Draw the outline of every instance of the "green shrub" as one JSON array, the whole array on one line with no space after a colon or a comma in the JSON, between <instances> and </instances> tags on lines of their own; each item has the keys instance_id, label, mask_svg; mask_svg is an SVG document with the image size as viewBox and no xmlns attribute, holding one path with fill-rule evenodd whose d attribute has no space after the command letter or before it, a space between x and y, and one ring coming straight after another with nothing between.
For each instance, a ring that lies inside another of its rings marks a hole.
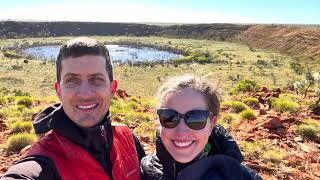
<instances>
[{"instance_id":1,"label":"green shrub","mask_svg":"<svg viewBox=\"0 0 320 180\"><path fill-rule=\"evenodd\" d=\"M33 112L31 109L24 109L21 113L21 115L19 116L21 116L23 120L28 121L32 121L32 117L34 113Z\"/></svg>"},{"instance_id":2,"label":"green shrub","mask_svg":"<svg viewBox=\"0 0 320 180\"><path fill-rule=\"evenodd\" d=\"M304 138L317 142L320 142L320 122L312 119L307 119L303 121L303 124L299 125L297 129L298 134L299 134Z\"/></svg>"},{"instance_id":3,"label":"green shrub","mask_svg":"<svg viewBox=\"0 0 320 180\"><path fill-rule=\"evenodd\" d=\"M223 121L227 123L231 123L232 122L237 118L232 114L227 113L223 115L221 119Z\"/></svg>"},{"instance_id":4,"label":"green shrub","mask_svg":"<svg viewBox=\"0 0 320 180\"><path fill-rule=\"evenodd\" d=\"M14 124L15 122L22 121L20 117L11 117L7 119L7 122L10 124Z\"/></svg>"},{"instance_id":5,"label":"green shrub","mask_svg":"<svg viewBox=\"0 0 320 180\"><path fill-rule=\"evenodd\" d=\"M243 100L243 102L247 105L253 108L256 107L258 107L259 103L259 100L257 98L249 97Z\"/></svg>"},{"instance_id":6,"label":"green shrub","mask_svg":"<svg viewBox=\"0 0 320 180\"><path fill-rule=\"evenodd\" d=\"M18 89L19 90L15 89L14 88L13 92L15 96L27 96L31 97L31 94L27 92L23 92L22 90Z\"/></svg>"},{"instance_id":7,"label":"green shrub","mask_svg":"<svg viewBox=\"0 0 320 180\"><path fill-rule=\"evenodd\" d=\"M279 97L280 98L289 100L294 101L295 101L295 102L299 100L299 97L297 95L286 93L282 93L284 94L280 94Z\"/></svg>"},{"instance_id":8,"label":"green shrub","mask_svg":"<svg viewBox=\"0 0 320 180\"><path fill-rule=\"evenodd\" d=\"M240 144L241 151L243 152L245 156L252 156L256 158L259 158L268 163L270 162L274 163L278 163L279 162L284 158L285 154L285 153L279 150L279 147L274 145L269 142L263 141L257 141L251 142L242 141Z\"/></svg>"},{"instance_id":9,"label":"green shrub","mask_svg":"<svg viewBox=\"0 0 320 180\"><path fill-rule=\"evenodd\" d=\"M12 109L16 109L16 112L17 110L20 114L28 108L27 106L23 105L15 105L10 107L14 108Z\"/></svg>"},{"instance_id":10,"label":"green shrub","mask_svg":"<svg viewBox=\"0 0 320 180\"><path fill-rule=\"evenodd\" d=\"M17 53L15 50L9 50L11 51L7 51L3 52L4 57L11 58L21 58L22 56L18 54Z\"/></svg>"},{"instance_id":11,"label":"green shrub","mask_svg":"<svg viewBox=\"0 0 320 180\"><path fill-rule=\"evenodd\" d=\"M220 118L217 120L217 124L218 124L224 127L224 128L228 128L229 126L229 125L224 119Z\"/></svg>"},{"instance_id":12,"label":"green shrub","mask_svg":"<svg viewBox=\"0 0 320 180\"><path fill-rule=\"evenodd\" d=\"M138 136L141 136L142 134L146 134L150 132L150 134L153 133L155 134L157 126L158 126L155 122L149 123L151 122L142 122L134 129L134 133Z\"/></svg>"},{"instance_id":13,"label":"green shrub","mask_svg":"<svg viewBox=\"0 0 320 180\"><path fill-rule=\"evenodd\" d=\"M40 101L48 104L52 104L58 102L59 100L57 96L48 96L42 99L40 99Z\"/></svg>"},{"instance_id":14,"label":"green shrub","mask_svg":"<svg viewBox=\"0 0 320 180\"><path fill-rule=\"evenodd\" d=\"M140 110L144 108L136 101L132 100L131 99L128 103L127 101L127 107L135 110L141 109Z\"/></svg>"},{"instance_id":15,"label":"green shrub","mask_svg":"<svg viewBox=\"0 0 320 180\"><path fill-rule=\"evenodd\" d=\"M32 130L33 126L32 127L32 122L24 122L19 121L15 122L14 124L12 124L11 128L11 132L15 134L25 132L31 133L29 132Z\"/></svg>"},{"instance_id":16,"label":"green shrub","mask_svg":"<svg viewBox=\"0 0 320 180\"><path fill-rule=\"evenodd\" d=\"M1 96L5 96L9 94L10 92L10 90L5 87L1 87L3 88L0 88L0 94Z\"/></svg>"},{"instance_id":17,"label":"green shrub","mask_svg":"<svg viewBox=\"0 0 320 180\"><path fill-rule=\"evenodd\" d=\"M239 113L240 112L246 109L248 109L248 106L243 103L239 101L226 101L221 104L222 108L226 108L232 111L233 112Z\"/></svg>"},{"instance_id":18,"label":"green shrub","mask_svg":"<svg viewBox=\"0 0 320 180\"><path fill-rule=\"evenodd\" d=\"M252 142L243 141L241 142L240 143L240 147L242 152L247 156L252 156L259 157L262 151L263 152L265 148L265 143L260 141L256 141Z\"/></svg>"},{"instance_id":19,"label":"green shrub","mask_svg":"<svg viewBox=\"0 0 320 180\"><path fill-rule=\"evenodd\" d=\"M155 142L157 137L156 136L156 128L152 128L154 129L149 130L148 136L149 134L150 140L151 142Z\"/></svg>"},{"instance_id":20,"label":"green shrub","mask_svg":"<svg viewBox=\"0 0 320 180\"><path fill-rule=\"evenodd\" d=\"M256 118L255 113L254 111L250 109L245 109L247 110L243 110L240 114L240 117L243 119L252 120L250 119L255 119Z\"/></svg>"},{"instance_id":21,"label":"green shrub","mask_svg":"<svg viewBox=\"0 0 320 180\"><path fill-rule=\"evenodd\" d=\"M267 161L271 161L273 163L279 163L282 159L283 161L284 155L285 154L278 150L270 149L272 150L265 151L262 155L262 159L266 160Z\"/></svg>"},{"instance_id":22,"label":"green shrub","mask_svg":"<svg viewBox=\"0 0 320 180\"><path fill-rule=\"evenodd\" d=\"M0 119L7 119L8 116L7 113L2 110L0 110Z\"/></svg>"},{"instance_id":23,"label":"green shrub","mask_svg":"<svg viewBox=\"0 0 320 180\"><path fill-rule=\"evenodd\" d=\"M299 126L297 130L299 134L300 134L304 137L308 139L311 139L312 140L317 138L318 131L316 127L315 127L311 125L303 124Z\"/></svg>"},{"instance_id":24,"label":"green shrub","mask_svg":"<svg viewBox=\"0 0 320 180\"><path fill-rule=\"evenodd\" d=\"M2 112L5 114L6 114L7 117L20 117L21 113L22 112L27 108L26 106L18 105L13 105L11 106L5 107L0 110Z\"/></svg>"},{"instance_id":25,"label":"green shrub","mask_svg":"<svg viewBox=\"0 0 320 180\"><path fill-rule=\"evenodd\" d=\"M240 92L254 92L260 89L260 87L255 81L246 79L241 81L236 85L236 86L231 92L234 94Z\"/></svg>"},{"instance_id":26,"label":"green shrub","mask_svg":"<svg viewBox=\"0 0 320 180\"><path fill-rule=\"evenodd\" d=\"M294 112L298 111L299 107L299 104L293 101L286 98L271 98L271 106L277 110L277 111L284 112L294 113Z\"/></svg>"},{"instance_id":27,"label":"green shrub","mask_svg":"<svg viewBox=\"0 0 320 180\"><path fill-rule=\"evenodd\" d=\"M208 51L204 52L199 51L195 51L193 52L192 52L188 55L182 58L174 60L174 63L189 63L194 62L194 61L202 64L204 63L208 63L212 61L213 59L213 58L209 52Z\"/></svg>"},{"instance_id":28,"label":"green shrub","mask_svg":"<svg viewBox=\"0 0 320 180\"><path fill-rule=\"evenodd\" d=\"M26 96L23 96L19 98L16 102L17 105L22 105L26 107L31 108L33 104L34 100L30 97Z\"/></svg>"},{"instance_id":29,"label":"green shrub","mask_svg":"<svg viewBox=\"0 0 320 180\"><path fill-rule=\"evenodd\" d=\"M126 101L120 98L113 98L112 101L112 105L110 108L111 113L115 115L119 114L120 115L122 120L124 124L129 125L133 121L140 121L140 122L144 121L148 121L152 119L154 119L155 115L150 113L145 112L143 111L147 108L154 107L154 102L145 100L145 99L132 96L133 97L129 97Z\"/></svg>"},{"instance_id":30,"label":"green shrub","mask_svg":"<svg viewBox=\"0 0 320 180\"><path fill-rule=\"evenodd\" d=\"M191 62L193 62L193 60L191 56L187 56L182 58L176 59L175 58L174 63L179 64Z\"/></svg>"},{"instance_id":31,"label":"green shrub","mask_svg":"<svg viewBox=\"0 0 320 180\"><path fill-rule=\"evenodd\" d=\"M6 101L7 103L11 103L15 101L16 101L17 97L15 96L5 96Z\"/></svg>"},{"instance_id":32,"label":"green shrub","mask_svg":"<svg viewBox=\"0 0 320 180\"><path fill-rule=\"evenodd\" d=\"M126 113L124 117L123 117L125 121L124 124L128 125L129 127L130 123L130 122L134 121L143 122L149 122L153 119L154 119L152 114L148 113L138 112L131 112L133 111Z\"/></svg>"},{"instance_id":33,"label":"green shrub","mask_svg":"<svg viewBox=\"0 0 320 180\"><path fill-rule=\"evenodd\" d=\"M301 64L301 60L297 59L294 59L289 62L290 66L298 75L302 75L304 71L305 68L304 65Z\"/></svg>"},{"instance_id":34,"label":"green shrub","mask_svg":"<svg viewBox=\"0 0 320 180\"><path fill-rule=\"evenodd\" d=\"M308 124L313 126L318 127L320 128L320 121L312 119L305 119L303 122L303 123Z\"/></svg>"},{"instance_id":35,"label":"green shrub","mask_svg":"<svg viewBox=\"0 0 320 180\"><path fill-rule=\"evenodd\" d=\"M6 146L6 150L10 152L18 152L25 147L34 143L37 139L37 138L35 134L24 133L20 133L22 134L16 134L9 137Z\"/></svg>"},{"instance_id":36,"label":"green shrub","mask_svg":"<svg viewBox=\"0 0 320 180\"><path fill-rule=\"evenodd\" d=\"M133 110L128 108L127 109L127 104L120 98L113 98L112 101L112 106L110 108L111 113L113 114L122 113L126 113L131 110Z\"/></svg>"},{"instance_id":37,"label":"green shrub","mask_svg":"<svg viewBox=\"0 0 320 180\"><path fill-rule=\"evenodd\" d=\"M6 99L4 97L0 97L0 106L7 104L6 103Z\"/></svg>"}]
</instances>

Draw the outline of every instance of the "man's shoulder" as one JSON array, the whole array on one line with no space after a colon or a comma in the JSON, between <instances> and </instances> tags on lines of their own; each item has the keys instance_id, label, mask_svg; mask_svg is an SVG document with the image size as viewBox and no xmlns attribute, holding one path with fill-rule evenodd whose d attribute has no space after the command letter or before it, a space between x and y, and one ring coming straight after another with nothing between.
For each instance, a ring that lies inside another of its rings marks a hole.
<instances>
[{"instance_id":1,"label":"man's shoulder","mask_svg":"<svg viewBox=\"0 0 320 180\"><path fill-rule=\"evenodd\" d=\"M60 179L60 178L54 163L51 159L45 156L42 156L37 155L33 156L29 156L15 163L15 165L11 166L1 179L29 179L34 180L41 179L56 180Z\"/></svg>"},{"instance_id":2,"label":"man's shoulder","mask_svg":"<svg viewBox=\"0 0 320 180\"><path fill-rule=\"evenodd\" d=\"M120 134L124 135L122 134L132 135L132 131L127 125L115 123L110 124L112 125L113 132L114 136L116 134Z\"/></svg>"},{"instance_id":3,"label":"man's shoulder","mask_svg":"<svg viewBox=\"0 0 320 180\"><path fill-rule=\"evenodd\" d=\"M122 126L129 127L126 125L121 123L115 122L113 122L111 123L112 127L117 126L124 127Z\"/></svg>"}]
</instances>

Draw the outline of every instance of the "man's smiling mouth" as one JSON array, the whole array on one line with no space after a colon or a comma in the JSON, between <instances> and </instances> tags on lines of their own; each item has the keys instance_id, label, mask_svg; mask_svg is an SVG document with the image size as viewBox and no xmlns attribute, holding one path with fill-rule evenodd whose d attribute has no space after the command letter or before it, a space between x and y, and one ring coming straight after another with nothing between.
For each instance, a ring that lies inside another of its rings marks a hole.
<instances>
[{"instance_id":1,"label":"man's smiling mouth","mask_svg":"<svg viewBox=\"0 0 320 180\"><path fill-rule=\"evenodd\" d=\"M83 110L87 110L92 109L98 106L98 103L93 103L95 104L81 105L80 105L75 106L79 109Z\"/></svg>"}]
</instances>

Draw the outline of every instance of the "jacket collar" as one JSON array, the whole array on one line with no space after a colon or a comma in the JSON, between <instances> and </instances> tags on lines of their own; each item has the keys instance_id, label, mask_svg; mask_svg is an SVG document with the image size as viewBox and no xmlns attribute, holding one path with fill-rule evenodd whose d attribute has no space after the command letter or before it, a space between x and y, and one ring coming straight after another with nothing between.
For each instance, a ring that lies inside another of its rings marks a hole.
<instances>
[{"instance_id":1,"label":"jacket collar","mask_svg":"<svg viewBox=\"0 0 320 180\"><path fill-rule=\"evenodd\" d=\"M110 153L113 141L113 136L111 122L111 114L112 113L108 112L102 121L98 124L92 127L88 128L84 128L79 126L72 121L64 112L62 104L59 103L49 107L37 115L33 123L36 134L41 134L46 133L52 130L58 131L61 135L73 142L79 145L83 148L95 159L104 167L106 172L110 172L111 165L109 158ZM102 137L102 133L106 132L105 137L107 138Z\"/></svg>"}]
</instances>

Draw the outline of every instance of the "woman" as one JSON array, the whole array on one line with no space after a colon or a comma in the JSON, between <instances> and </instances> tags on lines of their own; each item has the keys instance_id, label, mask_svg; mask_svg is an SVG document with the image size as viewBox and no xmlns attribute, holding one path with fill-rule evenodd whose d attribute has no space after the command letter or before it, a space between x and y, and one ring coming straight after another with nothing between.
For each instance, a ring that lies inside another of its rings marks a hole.
<instances>
[{"instance_id":1,"label":"woman","mask_svg":"<svg viewBox=\"0 0 320 180\"><path fill-rule=\"evenodd\" d=\"M141 162L141 167L142 179L148 180L161 179L171 180L172 179L232 179L261 179L255 172L247 167L240 164L243 159L242 155L238 146L234 140L223 127L216 125L218 115L220 107L220 101L217 93L214 88L201 79L193 76L180 76L169 81L160 88L159 95L159 107L157 112L161 126L157 130L156 151L154 154L144 157Z\"/></svg>"}]
</instances>

